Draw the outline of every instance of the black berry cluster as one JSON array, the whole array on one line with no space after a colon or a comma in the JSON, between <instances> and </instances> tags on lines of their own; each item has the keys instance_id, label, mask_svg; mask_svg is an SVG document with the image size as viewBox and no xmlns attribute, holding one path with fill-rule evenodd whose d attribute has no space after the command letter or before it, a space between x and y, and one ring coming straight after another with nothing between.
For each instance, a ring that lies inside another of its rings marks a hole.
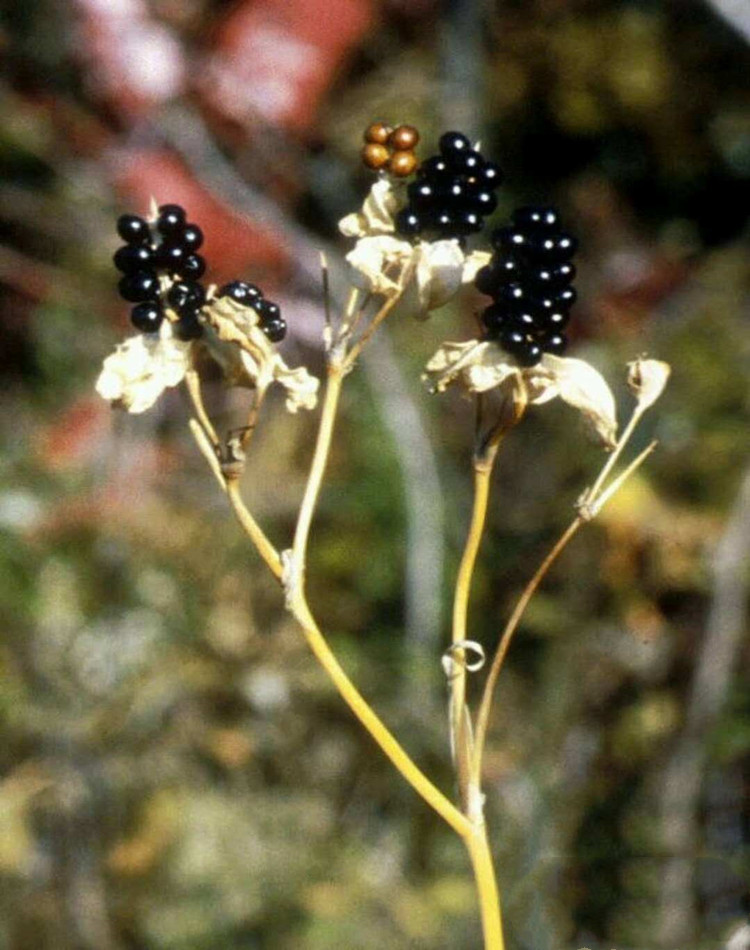
<instances>
[{"instance_id":1,"label":"black berry cluster","mask_svg":"<svg viewBox=\"0 0 750 950\"><path fill-rule=\"evenodd\" d=\"M473 149L468 138L459 132L446 132L439 140L440 153L424 161L417 170L417 179L407 187L408 205L397 214L396 231L403 236L418 236L427 232L441 238L463 238L482 229L484 218L493 212L498 202L494 193L504 178L500 168L483 157L479 151Z\"/></svg>"},{"instance_id":2,"label":"black berry cluster","mask_svg":"<svg viewBox=\"0 0 750 950\"><path fill-rule=\"evenodd\" d=\"M175 203L159 206L158 216L154 225L135 215L123 215L117 221L117 232L127 243L114 254L114 264L124 274L118 286L121 297L136 304L131 313L131 320L135 328L145 333L157 333L164 319L166 306L178 316L175 326L176 336L185 341L200 337L204 332L198 315L206 300L206 292L199 280L205 272L205 261L197 252L203 242L203 233L197 225L187 222L185 210ZM286 324L281 315L278 305L264 298L262 292L254 285L234 280L220 288L217 296L227 296L247 306L252 306L259 314L261 328L273 343L282 340L286 333Z\"/></svg>"},{"instance_id":3,"label":"black berry cluster","mask_svg":"<svg viewBox=\"0 0 750 950\"><path fill-rule=\"evenodd\" d=\"M278 305L264 297L261 291L256 285L242 281L236 280L222 286L218 292L218 297L228 297L240 304L254 308L258 314L260 327L271 342L279 342L285 338L287 326L282 316Z\"/></svg>"},{"instance_id":4,"label":"black berry cluster","mask_svg":"<svg viewBox=\"0 0 750 950\"><path fill-rule=\"evenodd\" d=\"M539 362L543 353L562 354L567 344L565 330L576 295L572 285L577 270L571 262L578 242L561 229L558 211L551 208L537 207L522 207L513 212L511 225L495 231L492 236L494 254L490 263L479 271L476 278L476 288L493 298L493 303L484 310L481 317L487 338L495 340L523 366L532 366Z\"/></svg>"},{"instance_id":5,"label":"black berry cluster","mask_svg":"<svg viewBox=\"0 0 750 950\"><path fill-rule=\"evenodd\" d=\"M142 218L134 215L122 215L117 222L118 235L127 243L114 254L114 264L123 274L118 286L120 295L126 300L136 304L131 311L131 320L135 328L145 333L157 332L164 319L167 306L179 316L174 331L181 340L190 340L200 337L203 331L198 314L206 299L205 289L198 279L205 273L205 261L197 252L203 242L203 233L197 225L187 222L185 210L175 203L159 206L157 220L153 226Z\"/></svg>"}]
</instances>

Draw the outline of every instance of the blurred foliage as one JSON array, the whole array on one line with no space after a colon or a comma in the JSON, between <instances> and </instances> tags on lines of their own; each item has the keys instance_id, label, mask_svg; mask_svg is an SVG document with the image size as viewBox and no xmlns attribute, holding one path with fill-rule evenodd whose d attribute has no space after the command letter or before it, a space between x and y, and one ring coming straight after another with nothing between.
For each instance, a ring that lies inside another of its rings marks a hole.
<instances>
[{"instance_id":1,"label":"blurred foliage","mask_svg":"<svg viewBox=\"0 0 750 950\"><path fill-rule=\"evenodd\" d=\"M675 367L670 387L638 438L662 443L644 470L557 563L528 612L500 684L487 761L488 815L509 925L509 950L673 946L658 937L665 853L659 809L665 766L683 731L689 692L715 591L713 556L748 464L748 182L750 178L749 55L742 37L701 2L541 0L495 4L365 3L374 23L331 74L311 129L240 129L193 85L143 112L105 93L80 5L33 0L10 8L0 29L0 279L3 401L0 484L0 950L223 950L478 946L477 911L462 846L402 783L358 728L315 665L185 432L186 404L174 393L143 418L115 417L91 395L98 365L127 325L110 265L114 216L140 193L117 176L123 153L158 141L179 107L190 109L240 182L273 195L283 220L312 230L312 240L335 239L335 221L368 186L356 158L361 130L374 115L416 121L429 143L462 107L447 83L457 45L480 66L476 85L466 84L484 147L507 171L498 222L520 201L557 202L582 243L576 350L605 371L626 407L623 363L644 350ZM358 372L349 385L313 538L310 567L311 597L348 669L417 759L447 789L451 785L439 640L415 647L404 630L405 498L401 468L372 378ZM490 647L524 584L569 518L573 504L600 461L562 405L531 412L499 460L492 511L474 584L471 634ZM748 641L744 638L715 728L694 738L706 756L694 895L695 932L679 949L714 948L748 909ZM434 441L446 527L445 619L470 507L471 406L451 397L429 398L418 387L419 369L440 340L470 334L479 300L468 295L420 327L406 322L389 328L408 389ZM273 403L257 434L247 488L252 508L276 540L290 537L313 439L314 421L288 417ZM220 56L215 26L236 8L217 0L155 1L143 9L193 56ZM270 272L301 316L287 348L319 372L320 302L292 261ZM213 388L211 407L227 425L239 408ZM456 29L462 16L477 21L476 35Z\"/></svg>"}]
</instances>

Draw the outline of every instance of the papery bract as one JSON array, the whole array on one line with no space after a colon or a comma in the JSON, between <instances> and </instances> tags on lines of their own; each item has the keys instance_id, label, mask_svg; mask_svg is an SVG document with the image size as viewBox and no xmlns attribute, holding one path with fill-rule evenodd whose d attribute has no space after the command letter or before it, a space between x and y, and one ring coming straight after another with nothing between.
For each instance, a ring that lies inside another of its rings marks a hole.
<instances>
[{"instance_id":1,"label":"papery bract","mask_svg":"<svg viewBox=\"0 0 750 950\"><path fill-rule=\"evenodd\" d=\"M202 311L210 331L205 338L205 346L216 361L224 367L229 382L264 392L275 381L286 389L286 409L295 414L300 408L311 409L316 405L319 380L308 373L304 367L289 368L260 327L258 315L253 308L244 306L228 297L222 297L208 304Z\"/></svg>"},{"instance_id":2,"label":"papery bract","mask_svg":"<svg viewBox=\"0 0 750 950\"><path fill-rule=\"evenodd\" d=\"M176 386L181 382L190 366L192 343L180 341L173 335L171 323L165 319L158 334L141 334L129 338L117 346L115 352L105 359L102 370L96 384L96 391L115 407L121 407L134 414L141 413L152 407L165 388Z\"/></svg>"},{"instance_id":3,"label":"papery bract","mask_svg":"<svg viewBox=\"0 0 750 950\"><path fill-rule=\"evenodd\" d=\"M444 343L428 362L423 377L433 391L442 392L450 385L457 384L468 393L479 393L504 386L513 378L521 380L524 384L526 401L530 404L541 404L558 397L580 411L589 425L607 447L613 447L616 441L617 424L614 398L607 384L599 372L583 360L559 357L545 353L540 362L532 367L522 367L494 341L473 341Z\"/></svg>"},{"instance_id":4,"label":"papery bract","mask_svg":"<svg viewBox=\"0 0 750 950\"><path fill-rule=\"evenodd\" d=\"M647 409L659 398L665 387L671 373L671 367L665 362L641 357L628 364L628 383L631 390L635 395L641 410Z\"/></svg>"}]
</instances>

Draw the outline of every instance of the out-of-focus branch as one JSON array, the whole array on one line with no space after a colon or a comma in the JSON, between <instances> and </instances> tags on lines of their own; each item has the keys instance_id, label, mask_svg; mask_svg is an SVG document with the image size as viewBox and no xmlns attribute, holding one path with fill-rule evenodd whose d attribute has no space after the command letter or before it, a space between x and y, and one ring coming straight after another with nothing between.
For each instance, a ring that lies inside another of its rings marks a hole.
<instances>
[{"instance_id":1,"label":"out-of-focus branch","mask_svg":"<svg viewBox=\"0 0 750 950\"><path fill-rule=\"evenodd\" d=\"M436 647L440 635L441 597L444 551L443 514L442 498L435 455L426 432L423 419L396 358L385 327L371 342L363 362L372 390L377 392L383 410L382 418L392 437L403 476L407 517L405 605L407 639L412 646Z\"/></svg>"},{"instance_id":2,"label":"out-of-focus branch","mask_svg":"<svg viewBox=\"0 0 750 950\"><path fill-rule=\"evenodd\" d=\"M714 555L712 603L688 698L684 730L665 769L661 798L662 844L669 856L662 874L659 924L657 937L660 947L682 948L695 939L696 933L696 913L693 889L694 866L699 834L698 819L701 792L707 760L706 737L718 720L738 657L747 622L747 564L750 557L750 468L745 473L740 491Z\"/></svg>"},{"instance_id":3,"label":"out-of-focus branch","mask_svg":"<svg viewBox=\"0 0 750 950\"><path fill-rule=\"evenodd\" d=\"M750 7L746 0L707 0L710 7L750 44Z\"/></svg>"}]
</instances>

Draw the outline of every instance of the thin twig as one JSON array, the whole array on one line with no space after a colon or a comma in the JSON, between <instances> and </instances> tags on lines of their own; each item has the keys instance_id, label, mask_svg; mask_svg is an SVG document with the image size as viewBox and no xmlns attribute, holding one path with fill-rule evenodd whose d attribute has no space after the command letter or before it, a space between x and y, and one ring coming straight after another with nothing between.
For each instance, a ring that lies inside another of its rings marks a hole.
<instances>
[{"instance_id":1,"label":"thin twig","mask_svg":"<svg viewBox=\"0 0 750 950\"><path fill-rule=\"evenodd\" d=\"M199 449L203 455L220 486L222 491L226 493L227 489L226 483L215 447L211 442L203 427L197 419L194 418L189 421L189 427Z\"/></svg>"},{"instance_id":2,"label":"thin twig","mask_svg":"<svg viewBox=\"0 0 750 950\"><path fill-rule=\"evenodd\" d=\"M196 415L207 435L213 444L218 453L220 445L220 441L215 429L206 411L202 395L202 389L199 375L195 369L191 369L186 372L185 379L187 390L193 404Z\"/></svg>"},{"instance_id":3,"label":"thin twig","mask_svg":"<svg viewBox=\"0 0 750 950\"><path fill-rule=\"evenodd\" d=\"M276 549L259 526L248 510L241 496L238 479L231 478L226 480L226 489L228 497L237 517L246 533L250 538L271 571L278 581L282 580L283 569L281 559Z\"/></svg>"}]
</instances>

